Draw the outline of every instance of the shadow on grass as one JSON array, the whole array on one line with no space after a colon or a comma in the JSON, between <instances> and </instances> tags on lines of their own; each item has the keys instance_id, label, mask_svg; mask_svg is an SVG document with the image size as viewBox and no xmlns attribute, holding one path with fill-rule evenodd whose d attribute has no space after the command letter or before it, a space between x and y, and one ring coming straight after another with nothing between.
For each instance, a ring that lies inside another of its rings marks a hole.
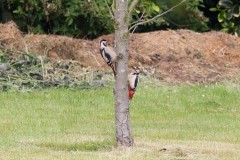
<instances>
[{"instance_id":1,"label":"shadow on grass","mask_svg":"<svg viewBox=\"0 0 240 160\"><path fill-rule=\"evenodd\" d=\"M41 148L43 148L48 149L56 151L101 151L110 150L114 147L114 143L113 141L109 141L105 140L107 141L92 141L80 143L56 143L52 142L40 143L34 145Z\"/></svg>"}]
</instances>

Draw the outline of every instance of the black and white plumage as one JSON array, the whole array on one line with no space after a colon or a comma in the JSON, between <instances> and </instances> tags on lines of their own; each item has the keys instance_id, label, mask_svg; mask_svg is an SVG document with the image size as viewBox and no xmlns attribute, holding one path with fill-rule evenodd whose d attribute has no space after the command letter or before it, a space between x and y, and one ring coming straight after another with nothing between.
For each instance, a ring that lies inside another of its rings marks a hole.
<instances>
[{"instance_id":1,"label":"black and white plumage","mask_svg":"<svg viewBox=\"0 0 240 160\"><path fill-rule=\"evenodd\" d=\"M128 83L129 97L130 101L132 99L136 90L137 86L139 82L139 78L140 70L137 68L133 68L135 71L132 73L128 75Z\"/></svg>"},{"instance_id":2,"label":"black and white plumage","mask_svg":"<svg viewBox=\"0 0 240 160\"><path fill-rule=\"evenodd\" d=\"M115 69L113 64L115 63L117 59L117 55L115 51L112 48L108 47L108 42L104 39L103 38L100 42L100 52L102 57L107 64L112 68L114 75L115 77L116 75Z\"/></svg>"},{"instance_id":3,"label":"black and white plumage","mask_svg":"<svg viewBox=\"0 0 240 160\"><path fill-rule=\"evenodd\" d=\"M135 68L134 67L134 72L129 74L128 76L128 80L130 88L134 90L136 90L139 80L139 76L140 70Z\"/></svg>"}]
</instances>

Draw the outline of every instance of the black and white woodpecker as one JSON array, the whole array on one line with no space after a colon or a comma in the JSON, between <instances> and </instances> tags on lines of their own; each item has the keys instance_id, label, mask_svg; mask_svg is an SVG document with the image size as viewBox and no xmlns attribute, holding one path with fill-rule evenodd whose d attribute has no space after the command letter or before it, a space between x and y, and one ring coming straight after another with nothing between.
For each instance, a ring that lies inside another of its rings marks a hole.
<instances>
[{"instance_id":1,"label":"black and white woodpecker","mask_svg":"<svg viewBox=\"0 0 240 160\"><path fill-rule=\"evenodd\" d=\"M139 80L139 76L140 72L139 68L133 67L134 71L134 72L129 74L128 77L128 85L129 95L129 99L130 101L133 97L137 87Z\"/></svg>"},{"instance_id":2,"label":"black and white woodpecker","mask_svg":"<svg viewBox=\"0 0 240 160\"><path fill-rule=\"evenodd\" d=\"M113 64L115 63L117 59L117 55L115 51L111 48L108 45L108 44L107 40L103 39L100 42L100 52L102 57L107 64L112 68L114 75L115 77L116 75L115 68Z\"/></svg>"}]
</instances>

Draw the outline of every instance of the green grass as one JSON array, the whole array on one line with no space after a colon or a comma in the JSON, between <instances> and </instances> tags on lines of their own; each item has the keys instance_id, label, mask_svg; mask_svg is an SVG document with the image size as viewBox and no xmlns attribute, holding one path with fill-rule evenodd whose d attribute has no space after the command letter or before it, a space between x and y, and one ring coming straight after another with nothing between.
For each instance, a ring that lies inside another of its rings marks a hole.
<instances>
[{"instance_id":1,"label":"green grass","mask_svg":"<svg viewBox=\"0 0 240 160\"><path fill-rule=\"evenodd\" d=\"M0 93L0 159L25 159L50 159L66 160L79 159L240 159L240 86L232 84L217 84L219 85L197 86L178 86L140 87L131 103L131 122L133 134L135 141L135 147L128 149L115 149L114 107L113 106L114 102L111 88L100 88L95 90L75 91L71 91L63 89L47 90L31 93Z\"/></svg>"}]
</instances>

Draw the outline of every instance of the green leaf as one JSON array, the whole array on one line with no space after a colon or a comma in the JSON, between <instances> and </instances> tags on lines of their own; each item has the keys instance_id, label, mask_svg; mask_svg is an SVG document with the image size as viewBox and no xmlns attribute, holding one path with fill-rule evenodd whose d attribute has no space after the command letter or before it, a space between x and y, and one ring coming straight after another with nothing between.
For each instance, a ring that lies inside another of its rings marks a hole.
<instances>
[{"instance_id":1,"label":"green leaf","mask_svg":"<svg viewBox=\"0 0 240 160\"><path fill-rule=\"evenodd\" d=\"M228 33L229 31L229 29L228 28L224 28L220 30L223 32L224 32Z\"/></svg>"},{"instance_id":2,"label":"green leaf","mask_svg":"<svg viewBox=\"0 0 240 160\"><path fill-rule=\"evenodd\" d=\"M212 13L213 12L217 11L217 8L211 8L209 9Z\"/></svg>"},{"instance_id":3,"label":"green leaf","mask_svg":"<svg viewBox=\"0 0 240 160\"><path fill-rule=\"evenodd\" d=\"M158 6L154 4L153 3L152 8L153 10L157 12L161 11L160 10L159 6Z\"/></svg>"},{"instance_id":4,"label":"green leaf","mask_svg":"<svg viewBox=\"0 0 240 160\"><path fill-rule=\"evenodd\" d=\"M68 22L68 26L69 26L73 23L73 19L71 17Z\"/></svg>"},{"instance_id":5,"label":"green leaf","mask_svg":"<svg viewBox=\"0 0 240 160\"><path fill-rule=\"evenodd\" d=\"M220 0L219 3L220 6L226 8L232 8L233 6L233 2L230 0Z\"/></svg>"},{"instance_id":6,"label":"green leaf","mask_svg":"<svg viewBox=\"0 0 240 160\"><path fill-rule=\"evenodd\" d=\"M140 10L135 9L135 11L138 15L140 12Z\"/></svg>"},{"instance_id":7,"label":"green leaf","mask_svg":"<svg viewBox=\"0 0 240 160\"><path fill-rule=\"evenodd\" d=\"M24 9L20 6L18 6L16 10L13 11L13 13L20 14L24 13L23 10Z\"/></svg>"},{"instance_id":8,"label":"green leaf","mask_svg":"<svg viewBox=\"0 0 240 160\"><path fill-rule=\"evenodd\" d=\"M18 10L14 10L13 13L18 14L20 12Z\"/></svg>"},{"instance_id":9,"label":"green leaf","mask_svg":"<svg viewBox=\"0 0 240 160\"><path fill-rule=\"evenodd\" d=\"M240 16L239 7L238 5L235 5L233 9L233 16L235 17L239 17Z\"/></svg>"},{"instance_id":10,"label":"green leaf","mask_svg":"<svg viewBox=\"0 0 240 160\"><path fill-rule=\"evenodd\" d=\"M233 9L230 9L227 13L227 19L230 20L232 19L233 15Z\"/></svg>"},{"instance_id":11,"label":"green leaf","mask_svg":"<svg viewBox=\"0 0 240 160\"><path fill-rule=\"evenodd\" d=\"M79 13L75 11L74 11L70 14L75 17L79 16Z\"/></svg>"},{"instance_id":12,"label":"green leaf","mask_svg":"<svg viewBox=\"0 0 240 160\"><path fill-rule=\"evenodd\" d=\"M234 28L235 26L234 22L229 22L228 25L229 28Z\"/></svg>"},{"instance_id":13,"label":"green leaf","mask_svg":"<svg viewBox=\"0 0 240 160\"><path fill-rule=\"evenodd\" d=\"M218 20L219 22L223 22L226 18L226 13L222 11L218 14Z\"/></svg>"}]
</instances>

